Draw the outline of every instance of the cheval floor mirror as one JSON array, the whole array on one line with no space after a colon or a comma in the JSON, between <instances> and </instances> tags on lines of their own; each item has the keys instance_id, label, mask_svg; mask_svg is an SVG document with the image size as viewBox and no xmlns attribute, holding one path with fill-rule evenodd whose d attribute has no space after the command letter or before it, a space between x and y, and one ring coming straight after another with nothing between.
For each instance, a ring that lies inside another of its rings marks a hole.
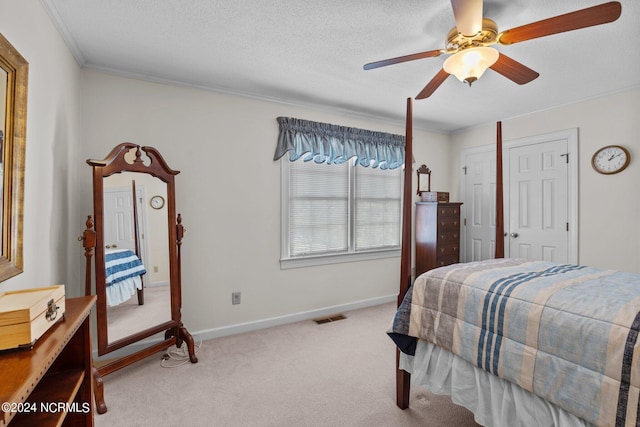
<instances>
[{"instance_id":1,"label":"cheval floor mirror","mask_svg":"<svg viewBox=\"0 0 640 427\"><path fill-rule=\"evenodd\" d=\"M87 160L93 171L93 199L94 215L87 218L85 231L82 237L86 261L85 293L92 295L92 257L94 261L95 281L98 355L102 356L136 343L138 348L124 356L98 363L94 361L94 380L97 413L106 413L102 377L172 346L181 347L185 342L190 362L197 363L194 340L181 322L181 247L184 230L181 215L176 213L175 198L175 177L179 172L171 169L156 149L125 142L116 146L104 160Z\"/></svg>"}]
</instances>

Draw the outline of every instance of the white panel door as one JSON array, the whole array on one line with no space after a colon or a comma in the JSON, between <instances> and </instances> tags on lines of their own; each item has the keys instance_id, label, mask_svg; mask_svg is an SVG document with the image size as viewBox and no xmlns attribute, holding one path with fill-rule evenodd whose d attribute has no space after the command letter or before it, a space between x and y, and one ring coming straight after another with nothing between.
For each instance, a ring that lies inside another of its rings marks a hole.
<instances>
[{"instance_id":1,"label":"white panel door","mask_svg":"<svg viewBox=\"0 0 640 427\"><path fill-rule=\"evenodd\" d=\"M504 178L505 244L505 256L578 264L577 242L578 230L577 209L578 205L577 168L578 141L577 128L506 141L503 146ZM461 262L492 259L495 253L495 195L496 185L495 144L463 150L460 157L461 171L460 179L462 223Z\"/></svg>"},{"instance_id":2,"label":"white panel door","mask_svg":"<svg viewBox=\"0 0 640 427\"><path fill-rule=\"evenodd\" d=\"M473 152L466 154L464 158L465 198L462 208L464 213L463 220L465 239L461 259L467 262L484 260L493 258L495 253L495 215L496 201L495 197L496 191L496 159L495 152L486 151L482 152Z\"/></svg>"},{"instance_id":3,"label":"white panel door","mask_svg":"<svg viewBox=\"0 0 640 427\"><path fill-rule=\"evenodd\" d=\"M567 141L563 139L509 148L509 199L508 210L508 227L505 227L508 234L508 249L505 245L505 254L512 258L523 258L531 260L541 260L566 263L568 259L568 184Z\"/></svg>"},{"instance_id":4,"label":"white panel door","mask_svg":"<svg viewBox=\"0 0 640 427\"><path fill-rule=\"evenodd\" d=\"M131 190L117 191L110 191L108 190L104 192L104 240L106 249L126 249L135 250L135 240L133 214L133 200Z\"/></svg>"},{"instance_id":5,"label":"white panel door","mask_svg":"<svg viewBox=\"0 0 640 427\"><path fill-rule=\"evenodd\" d=\"M114 187L105 189L103 194L104 236L105 249L129 249L135 252L135 234L132 191L130 188ZM144 203L145 197L145 190L143 186L137 186L136 191L137 195L136 200L137 205L139 241L138 253L144 265L149 265L148 260L149 251L146 236L146 211Z\"/></svg>"}]
</instances>

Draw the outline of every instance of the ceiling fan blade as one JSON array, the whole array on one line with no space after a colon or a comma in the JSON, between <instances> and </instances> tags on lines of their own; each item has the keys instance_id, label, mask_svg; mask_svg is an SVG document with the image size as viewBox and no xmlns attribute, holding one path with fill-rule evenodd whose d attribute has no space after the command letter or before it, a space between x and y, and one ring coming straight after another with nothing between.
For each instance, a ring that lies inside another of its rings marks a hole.
<instances>
[{"instance_id":1,"label":"ceiling fan blade","mask_svg":"<svg viewBox=\"0 0 640 427\"><path fill-rule=\"evenodd\" d=\"M498 73L520 85L528 83L537 78L540 74L535 71L505 55L500 53L498 60L490 68Z\"/></svg>"},{"instance_id":2,"label":"ceiling fan blade","mask_svg":"<svg viewBox=\"0 0 640 427\"><path fill-rule=\"evenodd\" d=\"M619 18L621 11L621 3L614 1L595 6L535 22L508 30L501 33L498 37L498 42L506 45L546 36L612 22Z\"/></svg>"},{"instance_id":3,"label":"ceiling fan blade","mask_svg":"<svg viewBox=\"0 0 640 427\"><path fill-rule=\"evenodd\" d=\"M416 99L424 99L432 95L435 91L447 78L450 74L442 69L436 75L423 89L416 97Z\"/></svg>"},{"instance_id":4,"label":"ceiling fan blade","mask_svg":"<svg viewBox=\"0 0 640 427\"><path fill-rule=\"evenodd\" d=\"M436 57L443 53L443 50L439 49L437 50L427 51L419 53L388 59L370 63L364 65L364 70L368 70L390 65L426 58L432 57Z\"/></svg>"},{"instance_id":5,"label":"ceiling fan blade","mask_svg":"<svg viewBox=\"0 0 640 427\"><path fill-rule=\"evenodd\" d=\"M451 0L451 4L453 9L457 31L463 35L470 37L475 35L482 30L483 10L483 0Z\"/></svg>"}]
</instances>

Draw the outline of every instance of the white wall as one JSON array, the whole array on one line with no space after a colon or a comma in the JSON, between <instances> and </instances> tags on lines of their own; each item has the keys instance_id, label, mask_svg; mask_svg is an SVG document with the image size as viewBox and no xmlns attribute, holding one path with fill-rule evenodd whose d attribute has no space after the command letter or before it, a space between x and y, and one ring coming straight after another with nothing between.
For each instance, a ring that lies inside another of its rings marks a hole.
<instances>
[{"instance_id":1,"label":"white wall","mask_svg":"<svg viewBox=\"0 0 640 427\"><path fill-rule=\"evenodd\" d=\"M578 127L579 149L579 263L597 267L640 272L640 222L637 217L640 210L640 193L638 189L640 177L640 88L520 117L502 120L503 141ZM632 162L626 170L618 174L609 176L596 173L591 166L592 155L600 147L613 144L622 145L631 150ZM495 123L451 135L456 152L471 146L495 144L496 132ZM451 178L457 190L458 186L459 169L453 167Z\"/></svg>"},{"instance_id":2,"label":"white wall","mask_svg":"<svg viewBox=\"0 0 640 427\"><path fill-rule=\"evenodd\" d=\"M280 270L280 163L273 160L278 133L277 116L287 116L387 132L405 134L404 125L384 123L312 109L124 78L84 69L82 92L82 144L79 150L80 159L104 158L115 145L125 141L157 147L172 168L182 172L177 176L177 210L182 214L187 231L183 245L183 319L190 331L202 331L378 298L396 297L399 280L399 258L285 270ZM450 162L448 136L415 131L416 162L434 165L433 185L443 189L450 187L449 176L442 167ZM90 167L77 163L87 180L80 180L77 191L81 196L80 211L91 213ZM242 304L232 306L230 294L235 291L242 291ZM399 100L399 109L404 109L405 100Z\"/></svg>"},{"instance_id":3,"label":"white wall","mask_svg":"<svg viewBox=\"0 0 640 427\"><path fill-rule=\"evenodd\" d=\"M67 294L76 296L84 292L83 283L67 282L67 270L77 270L77 259L71 259L68 254L82 249L77 241L78 231L70 228L69 215L75 204L72 184L75 173L75 148L78 142L79 122L79 97L80 71L78 66L39 2L35 0L0 1L0 31L29 63L27 116L24 210L24 273L0 283L0 291L50 285L60 283L67 283Z\"/></svg>"}]
</instances>

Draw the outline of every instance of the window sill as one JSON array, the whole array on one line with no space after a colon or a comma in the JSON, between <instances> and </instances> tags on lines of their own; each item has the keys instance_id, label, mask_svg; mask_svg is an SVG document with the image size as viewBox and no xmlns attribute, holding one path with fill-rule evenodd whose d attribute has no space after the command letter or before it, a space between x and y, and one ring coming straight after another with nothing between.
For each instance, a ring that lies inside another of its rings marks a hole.
<instances>
[{"instance_id":1,"label":"window sill","mask_svg":"<svg viewBox=\"0 0 640 427\"><path fill-rule=\"evenodd\" d=\"M395 248L393 249L387 249L363 252L323 255L302 257L298 258L289 258L280 260L280 269L286 269L298 268L322 265L353 262L386 258L399 257L401 253L400 248Z\"/></svg>"}]
</instances>

